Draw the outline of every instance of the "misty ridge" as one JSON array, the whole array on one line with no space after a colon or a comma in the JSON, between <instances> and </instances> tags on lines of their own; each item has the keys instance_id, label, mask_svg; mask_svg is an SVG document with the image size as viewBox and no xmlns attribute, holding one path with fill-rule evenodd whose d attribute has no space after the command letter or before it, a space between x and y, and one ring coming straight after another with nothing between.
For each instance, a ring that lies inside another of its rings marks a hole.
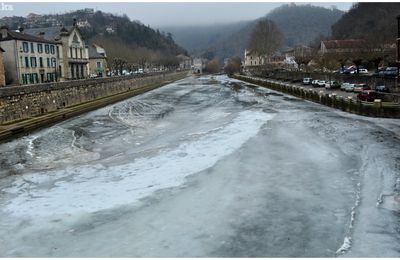
<instances>
[{"instance_id":1,"label":"misty ridge","mask_svg":"<svg viewBox=\"0 0 400 260\"><path fill-rule=\"evenodd\" d=\"M305 45L318 48L321 40L326 39L361 39L383 43L392 43L396 37L396 16L400 14L400 4L395 2L389 3L355 3L346 13L334 7L327 8L310 5L286 4L274 9L262 17L249 21L243 21L234 23L218 24L206 26L175 26L165 27L161 29L171 33L175 41L193 55L209 58L214 56L221 59L237 56L242 57L245 49L249 46L250 36L258 21L267 19L274 22L283 35L284 40L280 50Z\"/></svg>"},{"instance_id":2,"label":"misty ridge","mask_svg":"<svg viewBox=\"0 0 400 260\"><path fill-rule=\"evenodd\" d=\"M257 17L253 20L247 21L239 21L234 23L230 23L195 26L169 26L160 28L161 30L170 32L177 44L188 50L192 55L208 58L216 57L222 59L237 56L242 56L249 42L251 33L258 21L265 19L273 20L284 36L284 42L282 48L293 47L301 45L308 45L312 42L331 35L331 26L337 22L345 12L339 10L334 7L330 9L311 5L298 5L293 3L284 5L274 9L262 17Z\"/></svg>"},{"instance_id":3,"label":"misty ridge","mask_svg":"<svg viewBox=\"0 0 400 260\"><path fill-rule=\"evenodd\" d=\"M19 16L1 17L0 25L5 25L14 30L18 30L20 26L27 28L34 28L54 26L71 26L74 18L81 24L80 31L89 44L96 43L106 48L109 60L122 59L128 64L133 64L151 62L167 66L177 64L179 55L205 58L211 60L215 58L221 62L224 58L243 57L244 51L249 45L251 35L259 21L270 20L275 24L282 35L283 39L278 51L285 51L290 48L306 45L315 48L319 47L321 40L328 39L360 39L378 41L382 43L393 43L396 35L396 17L400 12L400 3L356 3L346 12L340 10L333 6L329 8L307 4L283 4L260 17L254 16L254 20L244 20L235 22L204 25L197 25L161 26L151 27L136 19L129 18L126 14L120 15L99 11L86 12L88 8L60 14L50 14L38 15L32 13L26 17Z\"/></svg>"}]
</instances>

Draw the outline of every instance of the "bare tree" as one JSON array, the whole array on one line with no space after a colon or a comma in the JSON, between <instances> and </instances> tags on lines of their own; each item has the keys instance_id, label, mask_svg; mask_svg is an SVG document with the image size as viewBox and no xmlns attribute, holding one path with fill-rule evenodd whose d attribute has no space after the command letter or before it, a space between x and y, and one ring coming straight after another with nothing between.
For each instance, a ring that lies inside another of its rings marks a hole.
<instances>
[{"instance_id":1,"label":"bare tree","mask_svg":"<svg viewBox=\"0 0 400 260\"><path fill-rule=\"evenodd\" d=\"M273 21L266 19L259 21L253 30L251 34L249 48L257 53L262 56L266 56L270 55L278 49L281 45L283 41L283 36Z\"/></svg>"},{"instance_id":2,"label":"bare tree","mask_svg":"<svg viewBox=\"0 0 400 260\"><path fill-rule=\"evenodd\" d=\"M232 75L232 74L240 72L241 64L241 59L239 57L235 57L235 58L230 59L224 68L225 73L229 74L227 75Z\"/></svg>"},{"instance_id":3,"label":"bare tree","mask_svg":"<svg viewBox=\"0 0 400 260\"><path fill-rule=\"evenodd\" d=\"M206 64L205 71L211 73L218 73L220 70L220 64L218 59L214 59L210 61Z\"/></svg>"},{"instance_id":4,"label":"bare tree","mask_svg":"<svg viewBox=\"0 0 400 260\"><path fill-rule=\"evenodd\" d=\"M308 66L309 62L315 58L317 54L317 50L313 48L299 47L300 48L295 48L294 53L294 59L298 66L299 71L303 65L306 70L307 73L308 69Z\"/></svg>"}]
</instances>

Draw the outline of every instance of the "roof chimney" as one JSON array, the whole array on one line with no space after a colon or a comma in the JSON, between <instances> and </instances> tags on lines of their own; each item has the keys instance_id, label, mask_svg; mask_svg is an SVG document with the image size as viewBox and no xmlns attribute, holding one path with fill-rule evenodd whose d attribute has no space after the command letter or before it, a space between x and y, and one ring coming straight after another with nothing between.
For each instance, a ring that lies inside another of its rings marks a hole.
<instances>
[{"instance_id":1,"label":"roof chimney","mask_svg":"<svg viewBox=\"0 0 400 260\"><path fill-rule=\"evenodd\" d=\"M44 38L45 32L41 31L38 33L38 35L40 38Z\"/></svg>"},{"instance_id":2,"label":"roof chimney","mask_svg":"<svg viewBox=\"0 0 400 260\"><path fill-rule=\"evenodd\" d=\"M19 30L20 33L24 33L24 28L22 27L20 27Z\"/></svg>"},{"instance_id":3,"label":"roof chimney","mask_svg":"<svg viewBox=\"0 0 400 260\"><path fill-rule=\"evenodd\" d=\"M0 31L1 37L2 39L7 38L8 34L8 27L6 26L2 26L1 28L0 26Z\"/></svg>"}]
</instances>

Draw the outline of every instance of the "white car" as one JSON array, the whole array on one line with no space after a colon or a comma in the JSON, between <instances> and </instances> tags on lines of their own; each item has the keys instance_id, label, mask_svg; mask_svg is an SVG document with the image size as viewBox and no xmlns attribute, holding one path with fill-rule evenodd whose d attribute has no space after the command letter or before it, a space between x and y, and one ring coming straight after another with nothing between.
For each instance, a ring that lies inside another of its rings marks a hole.
<instances>
[{"instance_id":1,"label":"white car","mask_svg":"<svg viewBox=\"0 0 400 260\"><path fill-rule=\"evenodd\" d=\"M312 78L304 78L303 81L303 85L310 85L312 82Z\"/></svg>"},{"instance_id":2,"label":"white car","mask_svg":"<svg viewBox=\"0 0 400 260\"><path fill-rule=\"evenodd\" d=\"M343 83L342 84L340 88L342 91L345 91L347 86L351 83L345 82Z\"/></svg>"},{"instance_id":3,"label":"white car","mask_svg":"<svg viewBox=\"0 0 400 260\"><path fill-rule=\"evenodd\" d=\"M326 81L322 80L318 80L317 84L319 88L320 87L325 87Z\"/></svg>"},{"instance_id":4,"label":"white car","mask_svg":"<svg viewBox=\"0 0 400 260\"><path fill-rule=\"evenodd\" d=\"M348 84L345 89L346 92L353 92L354 90L355 84Z\"/></svg>"}]
</instances>

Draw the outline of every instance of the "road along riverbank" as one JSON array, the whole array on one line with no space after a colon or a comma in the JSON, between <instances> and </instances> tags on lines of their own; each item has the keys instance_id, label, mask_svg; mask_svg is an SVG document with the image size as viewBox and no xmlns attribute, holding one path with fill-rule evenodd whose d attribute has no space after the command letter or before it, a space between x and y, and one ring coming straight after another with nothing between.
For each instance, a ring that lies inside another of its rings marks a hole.
<instances>
[{"instance_id":1,"label":"road along riverbank","mask_svg":"<svg viewBox=\"0 0 400 260\"><path fill-rule=\"evenodd\" d=\"M253 76L235 75L234 78L269 88L270 89L292 95L307 100L321 104L354 114L372 117L397 118L400 118L400 104L393 102L383 102L380 100L376 100L376 102L363 102L352 98L339 96L334 94L329 94L309 88L304 87L300 87L287 83L274 81L267 79Z\"/></svg>"},{"instance_id":2,"label":"road along riverbank","mask_svg":"<svg viewBox=\"0 0 400 260\"><path fill-rule=\"evenodd\" d=\"M70 82L64 82L53 84L45 84L32 86L16 87L0 89L0 142L31 131L78 115L146 92L183 78L187 76L188 72L173 72L146 76L142 77L122 77L114 78L85 80Z\"/></svg>"}]
</instances>

